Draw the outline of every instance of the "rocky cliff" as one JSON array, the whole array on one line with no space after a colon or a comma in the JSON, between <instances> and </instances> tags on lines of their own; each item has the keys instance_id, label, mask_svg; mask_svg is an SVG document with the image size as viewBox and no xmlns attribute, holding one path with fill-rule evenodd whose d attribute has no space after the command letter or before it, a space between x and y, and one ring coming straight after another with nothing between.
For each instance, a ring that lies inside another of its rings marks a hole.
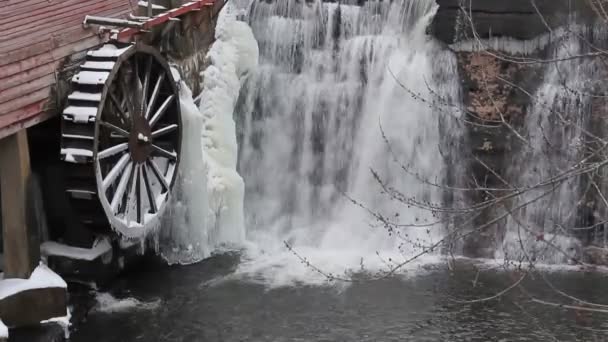
<instances>
[{"instance_id":1,"label":"rocky cliff","mask_svg":"<svg viewBox=\"0 0 608 342\"><path fill-rule=\"evenodd\" d=\"M537 61L545 60L564 35L576 26L592 26L602 9L597 1L548 0L436 0L440 7L430 29L433 35L454 50L458 58L458 66L463 92L463 100L468 122L466 126L471 147L467 163L475 185L490 188L504 187L504 179L508 179L509 164L516 160L522 144L517 135L523 128L526 116L533 104L533 95L542 83L546 63ZM506 219L476 233L465 240L464 253L473 257L494 257L494 252L505 234ZM577 223L594 225L600 220L588 213L596 208L589 209L576 207ZM481 224L505 208L492 208L486 210L474 223ZM583 41L604 44L595 35L594 30L580 30ZM478 203L488 199L489 194L484 191L470 193L469 200ZM577 233L578 237L586 243L591 243L598 229L593 233ZM594 108L606 108L597 97L593 102ZM597 206L595 199L583 201Z\"/></svg>"}]
</instances>

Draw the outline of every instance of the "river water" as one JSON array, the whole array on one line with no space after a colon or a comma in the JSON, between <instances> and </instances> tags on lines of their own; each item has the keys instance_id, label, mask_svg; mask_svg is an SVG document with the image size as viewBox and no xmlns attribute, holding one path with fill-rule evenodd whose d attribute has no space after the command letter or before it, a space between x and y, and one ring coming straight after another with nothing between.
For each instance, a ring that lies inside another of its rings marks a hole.
<instances>
[{"instance_id":1,"label":"river water","mask_svg":"<svg viewBox=\"0 0 608 342\"><path fill-rule=\"evenodd\" d=\"M351 284L337 283L313 286L304 284L272 288L257 280L237 275L239 256L235 254L223 254L192 266L147 268L121 279L109 290L120 304L92 311L85 322L72 335L72 341L320 341L607 341L608 322L602 313L589 314L532 303L529 296L516 289L497 299L481 303L465 304L458 302L494 295L519 278L517 274L474 261L457 261L449 270L446 263L428 264L417 270L416 274ZM608 284L608 274L558 270L543 271L548 281L569 294L602 303L608 301L605 289ZM549 288L539 275L522 283L528 293L539 299L570 304ZM140 303L132 304L124 298L137 298Z\"/></svg>"}]
</instances>

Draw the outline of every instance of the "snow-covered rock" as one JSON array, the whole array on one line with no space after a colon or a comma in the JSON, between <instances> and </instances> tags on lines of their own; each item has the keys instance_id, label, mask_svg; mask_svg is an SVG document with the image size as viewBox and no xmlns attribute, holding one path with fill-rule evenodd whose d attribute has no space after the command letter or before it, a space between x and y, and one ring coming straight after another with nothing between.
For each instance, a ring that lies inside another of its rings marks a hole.
<instances>
[{"instance_id":1,"label":"snow-covered rock","mask_svg":"<svg viewBox=\"0 0 608 342\"><path fill-rule=\"evenodd\" d=\"M63 279L41 262L38 267L33 271L29 279L4 279L0 281L0 300L23 291L35 289L56 287L63 288L67 288L67 284Z\"/></svg>"}]
</instances>

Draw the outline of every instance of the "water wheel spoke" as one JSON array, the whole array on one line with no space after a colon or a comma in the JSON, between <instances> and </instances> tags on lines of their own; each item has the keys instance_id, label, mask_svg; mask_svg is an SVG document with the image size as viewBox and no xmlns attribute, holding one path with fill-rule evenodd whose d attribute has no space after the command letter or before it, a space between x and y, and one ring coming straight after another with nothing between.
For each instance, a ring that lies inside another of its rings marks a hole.
<instances>
[{"instance_id":1,"label":"water wheel spoke","mask_svg":"<svg viewBox=\"0 0 608 342\"><path fill-rule=\"evenodd\" d=\"M102 187L105 192L108 189L110 185L112 185L116 179L122 172L125 168L130 159L130 155L126 152L113 167L102 182Z\"/></svg>"},{"instance_id":2,"label":"water wheel spoke","mask_svg":"<svg viewBox=\"0 0 608 342\"><path fill-rule=\"evenodd\" d=\"M153 154L166 158L172 161L176 161L177 159L177 154L174 152L170 152L154 144L151 144L153 150Z\"/></svg>"},{"instance_id":3,"label":"water wheel spoke","mask_svg":"<svg viewBox=\"0 0 608 342\"><path fill-rule=\"evenodd\" d=\"M150 159L149 158L146 162L153 172L156 177L160 182L163 187L164 192L165 191L169 190L169 185L166 180L164 176L158 168L158 167L154 161Z\"/></svg>"},{"instance_id":4,"label":"water wheel spoke","mask_svg":"<svg viewBox=\"0 0 608 342\"><path fill-rule=\"evenodd\" d=\"M151 111L152 111L156 102L158 98L161 86L165 76L165 72L161 73L157 80L154 88L149 100L148 105L146 109L145 118L149 119Z\"/></svg>"},{"instance_id":5,"label":"water wheel spoke","mask_svg":"<svg viewBox=\"0 0 608 342\"><path fill-rule=\"evenodd\" d=\"M121 128L110 123L104 121L100 121L100 125L101 125L109 129L114 133L122 137L128 138L129 136L129 132Z\"/></svg>"},{"instance_id":6,"label":"water wheel spoke","mask_svg":"<svg viewBox=\"0 0 608 342\"><path fill-rule=\"evenodd\" d=\"M142 173L144 182L144 186L145 186L150 206L150 209L151 213L156 213L158 210L156 204L155 197L154 199L153 189L149 181L148 174L148 166L144 164L142 168Z\"/></svg>"},{"instance_id":7,"label":"water wheel spoke","mask_svg":"<svg viewBox=\"0 0 608 342\"><path fill-rule=\"evenodd\" d=\"M130 179L130 189L127 195L126 200L126 205L124 217L128 222L130 214L132 214L132 210L137 206L136 200L137 184L138 182L137 177L139 170L139 165L135 163L132 171Z\"/></svg>"},{"instance_id":8,"label":"water wheel spoke","mask_svg":"<svg viewBox=\"0 0 608 342\"><path fill-rule=\"evenodd\" d=\"M133 162L128 162L114 193L110 206L113 213L116 213L119 205L122 201L129 181L132 177Z\"/></svg>"},{"instance_id":9,"label":"water wheel spoke","mask_svg":"<svg viewBox=\"0 0 608 342\"><path fill-rule=\"evenodd\" d=\"M137 167L135 183L136 209L136 221L139 223L143 223L142 216L142 212L141 183L141 171L142 167L138 165Z\"/></svg>"},{"instance_id":10,"label":"water wheel spoke","mask_svg":"<svg viewBox=\"0 0 608 342\"><path fill-rule=\"evenodd\" d=\"M176 124L172 124L167 126L153 132L152 133L152 138L157 138L161 136L165 135L174 131L178 129L178 125Z\"/></svg>"},{"instance_id":11,"label":"water wheel spoke","mask_svg":"<svg viewBox=\"0 0 608 342\"><path fill-rule=\"evenodd\" d=\"M151 75L152 57L148 57L147 60L143 84L141 99L142 99L141 108L141 113L147 113L147 108L148 104L147 99L148 95L148 91Z\"/></svg>"},{"instance_id":12,"label":"water wheel spoke","mask_svg":"<svg viewBox=\"0 0 608 342\"><path fill-rule=\"evenodd\" d=\"M125 123L128 123L129 121L128 115L126 114L125 109L126 101L126 97L125 99L124 97L122 101L119 101L116 97L116 96L112 90L111 89L108 93L111 100L114 105L114 106L118 111L120 115L123 119Z\"/></svg>"},{"instance_id":13,"label":"water wheel spoke","mask_svg":"<svg viewBox=\"0 0 608 342\"><path fill-rule=\"evenodd\" d=\"M97 157L99 158L97 159L104 159L109 157L126 150L128 149L128 143L123 143L116 145L106 149L98 153Z\"/></svg>"},{"instance_id":14,"label":"water wheel spoke","mask_svg":"<svg viewBox=\"0 0 608 342\"><path fill-rule=\"evenodd\" d=\"M150 127L153 127L160 119L164 114L168 108L172 100L174 99L175 95L170 95L170 96L166 98L159 108L150 120Z\"/></svg>"}]
</instances>

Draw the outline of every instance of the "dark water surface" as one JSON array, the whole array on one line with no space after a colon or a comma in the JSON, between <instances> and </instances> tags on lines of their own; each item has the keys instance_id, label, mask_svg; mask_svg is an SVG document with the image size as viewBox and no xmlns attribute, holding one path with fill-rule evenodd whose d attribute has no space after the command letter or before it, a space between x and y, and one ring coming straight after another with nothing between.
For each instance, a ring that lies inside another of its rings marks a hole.
<instances>
[{"instance_id":1,"label":"dark water surface","mask_svg":"<svg viewBox=\"0 0 608 342\"><path fill-rule=\"evenodd\" d=\"M608 341L608 321L608 314L583 312L552 307L531 302L530 296L571 305L576 303L559 295L539 276L523 281L526 294L519 288L498 299L481 303L463 304L458 300L475 299L493 295L512 284L519 276L513 272L490 270L477 273L477 267L468 262L459 263L452 272L444 265L438 265L424 274L403 279L392 278L378 281L320 287L303 285L271 289L250 281L228 277L238 262L238 256L223 255L197 265L143 270L120 279L109 291L117 298L134 297L144 302L161 301L154 309L133 309L117 313L91 312L86 321L73 332L71 341L371 341ZM547 279L561 290L601 303L608 303L608 275L600 273L562 271L545 273Z\"/></svg>"}]
</instances>

